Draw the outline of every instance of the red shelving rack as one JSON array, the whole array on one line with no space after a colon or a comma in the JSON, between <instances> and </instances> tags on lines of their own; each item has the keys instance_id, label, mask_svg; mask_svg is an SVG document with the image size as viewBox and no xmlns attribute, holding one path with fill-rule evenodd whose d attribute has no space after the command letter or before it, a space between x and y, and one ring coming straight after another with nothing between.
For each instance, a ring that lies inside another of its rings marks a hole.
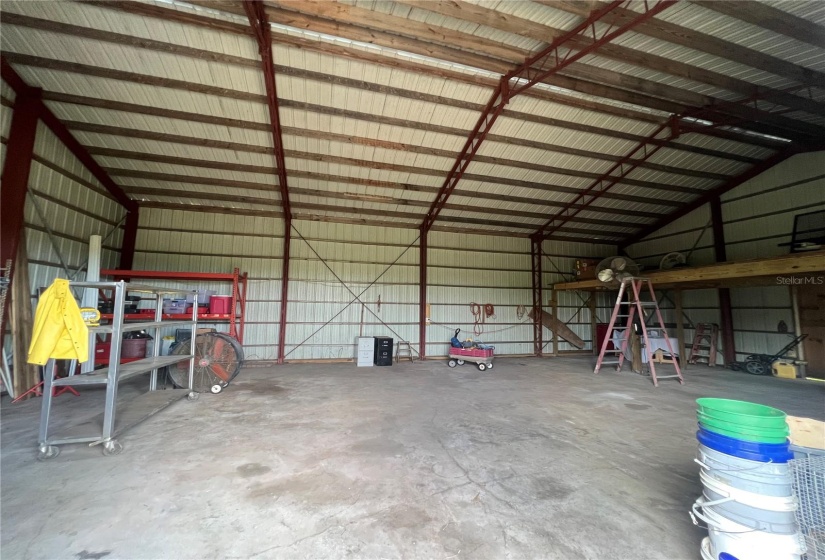
<instances>
[{"instance_id":1,"label":"red shelving rack","mask_svg":"<svg viewBox=\"0 0 825 560\"><path fill-rule=\"evenodd\" d=\"M215 282L222 281L232 283L232 302L230 314L198 314L198 323L229 322L229 334L242 343L244 334L248 273L240 273L239 269L235 268L232 273L203 273L102 269L100 272L101 276L110 276L117 280L145 279L150 280L175 280L188 282L207 281ZM187 319L192 316L188 314L163 314L163 319ZM125 314L125 320L132 320L145 319L145 314ZM102 314L101 319L111 318L110 314Z\"/></svg>"}]
</instances>

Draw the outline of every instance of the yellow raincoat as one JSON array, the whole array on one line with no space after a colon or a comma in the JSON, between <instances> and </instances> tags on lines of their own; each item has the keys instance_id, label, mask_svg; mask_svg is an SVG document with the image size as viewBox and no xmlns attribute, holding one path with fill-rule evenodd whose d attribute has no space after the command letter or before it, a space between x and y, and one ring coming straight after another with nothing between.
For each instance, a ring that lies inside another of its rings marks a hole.
<instances>
[{"instance_id":1,"label":"yellow raincoat","mask_svg":"<svg viewBox=\"0 0 825 560\"><path fill-rule=\"evenodd\" d=\"M42 294L36 310L31 343L29 349L28 362L44 366L49 358L62 359L77 359L80 363L88 361L88 329L82 318L78 304L69 289L69 281L64 279L56 279L50 287Z\"/></svg>"}]
</instances>

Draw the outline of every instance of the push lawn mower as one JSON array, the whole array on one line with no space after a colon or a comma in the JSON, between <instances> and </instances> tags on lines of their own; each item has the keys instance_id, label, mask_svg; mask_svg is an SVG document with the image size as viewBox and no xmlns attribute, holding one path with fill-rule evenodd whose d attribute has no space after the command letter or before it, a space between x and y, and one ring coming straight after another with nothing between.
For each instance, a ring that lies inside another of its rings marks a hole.
<instances>
[{"instance_id":1,"label":"push lawn mower","mask_svg":"<svg viewBox=\"0 0 825 560\"><path fill-rule=\"evenodd\" d=\"M747 356L744 362L732 362L729 367L736 371L740 370L755 375L765 375L770 374L773 362L785 357L791 351L797 347L808 335L803 334L796 337L777 353L773 355L761 354L754 354Z\"/></svg>"}]
</instances>

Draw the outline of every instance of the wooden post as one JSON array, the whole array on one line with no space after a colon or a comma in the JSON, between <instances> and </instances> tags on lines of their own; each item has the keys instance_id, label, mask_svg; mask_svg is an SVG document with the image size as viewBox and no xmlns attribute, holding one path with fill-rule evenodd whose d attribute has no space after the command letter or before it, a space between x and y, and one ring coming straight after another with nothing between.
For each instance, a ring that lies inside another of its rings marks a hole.
<instances>
[{"instance_id":1,"label":"wooden post","mask_svg":"<svg viewBox=\"0 0 825 560\"><path fill-rule=\"evenodd\" d=\"M678 289L674 291L674 298L676 321L676 333L679 350L679 364L682 370L687 369L687 361L685 340L682 294L682 290Z\"/></svg>"},{"instance_id":2,"label":"wooden post","mask_svg":"<svg viewBox=\"0 0 825 560\"><path fill-rule=\"evenodd\" d=\"M633 326L631 326L630 339L631 361L631 368L634 373L641 373L643 368L641 338ZM649 364L653 359L653 355L646 349Z\"/></svg>"},{"instance_id":3,"label":"wooden post","mask_svg":"<svg viewBox=\"0 0 825 560\"><path fill-rule=\"evenodd\" d=\"M588 303L590 313L591 333L591 350L593 355L598 355L599 350L597 347L597 325L598 323L596 313L597 315L597 292L593 291L590 295Z\"/></svg>"}]
</instances>

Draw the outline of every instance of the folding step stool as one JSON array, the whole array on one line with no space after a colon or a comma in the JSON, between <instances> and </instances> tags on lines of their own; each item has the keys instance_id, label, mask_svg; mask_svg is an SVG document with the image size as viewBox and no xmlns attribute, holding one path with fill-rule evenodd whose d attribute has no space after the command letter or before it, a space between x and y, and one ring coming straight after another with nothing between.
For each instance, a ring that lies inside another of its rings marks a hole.
<instances>
[{"instance_id":1,"label":"folding step stool","mask_svg":"<svg viewBox=\"0 0 825 560\"><path fill-rule=\"evenodd\" d=\"M408 358L412 363L414 360L414 356L409 342L403 341L399 341L396 347L396 351L395 362L398 363L401 358Z\"/></svg>"},{"instance_id":2,"label":"folding step stool","mask_svg":"<svg viewBox=\"0 0 825 560\"><path fill-rule=\"evenodd\" d=\"M718 334L719 328L717 324L713 323L697 323L696 329L688 364L707 363L709 367L715 367L716 363L718 342Z\"/></svg>"}]
</instances>

